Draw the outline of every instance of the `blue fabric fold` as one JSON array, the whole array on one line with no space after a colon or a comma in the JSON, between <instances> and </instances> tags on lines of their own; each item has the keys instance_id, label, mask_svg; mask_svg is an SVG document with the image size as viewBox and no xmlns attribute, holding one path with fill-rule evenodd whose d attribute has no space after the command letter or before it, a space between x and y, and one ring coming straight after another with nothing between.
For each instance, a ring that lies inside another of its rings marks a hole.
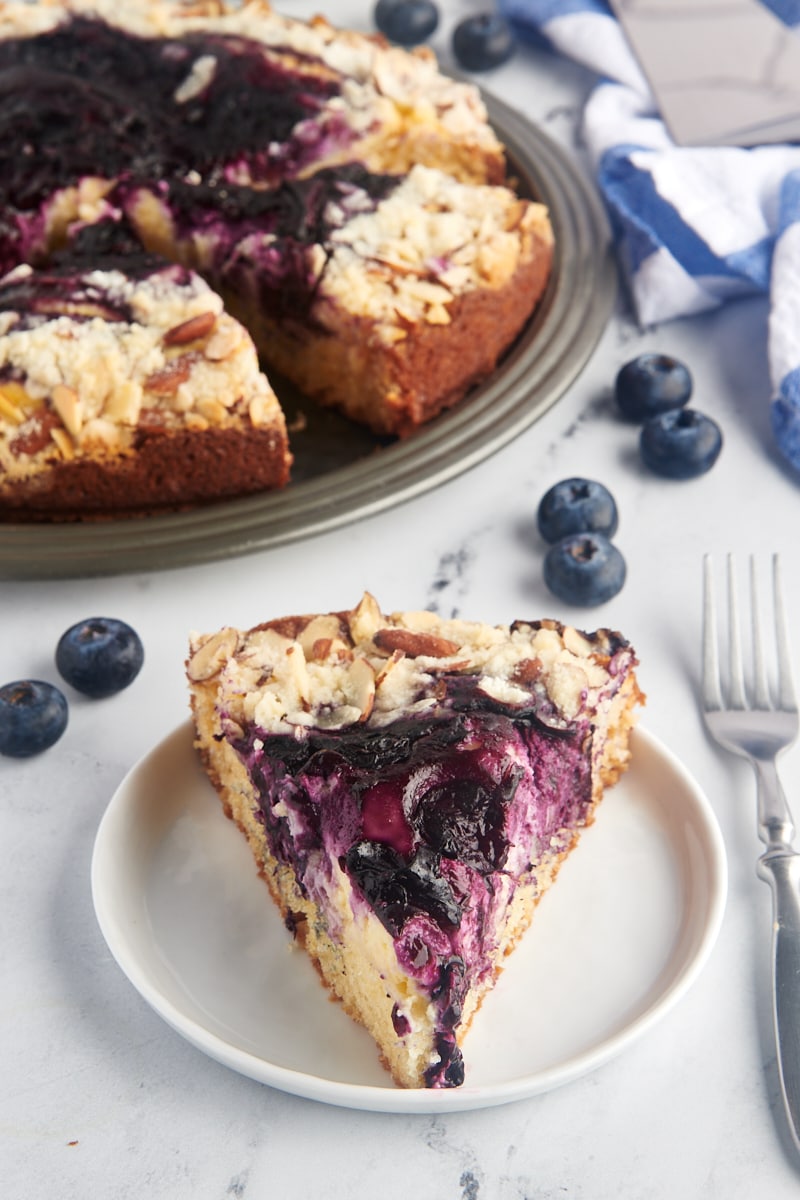
<instances>
[{"instance_id":1,"label":"blue fabric fold","mask_svg":"<svg viewBox=\"0 0 800 1200\"><path fill-rule=\"evenodd\" d=\"M790 464L800 472L800 146L785 144L752 147L680 147L672 141L649 86L609 5L602 0L498 0L499 8L524 38L581 64L598 77L583 112L582 135L599 188L608 208L620 263L639 322L646 327L714 308L737 297L760 294L769 296L768 351L771 379L771 423L777 446ZM788 27L800 26L800 0L761 0Z\"/></svg>"}]
</instances>

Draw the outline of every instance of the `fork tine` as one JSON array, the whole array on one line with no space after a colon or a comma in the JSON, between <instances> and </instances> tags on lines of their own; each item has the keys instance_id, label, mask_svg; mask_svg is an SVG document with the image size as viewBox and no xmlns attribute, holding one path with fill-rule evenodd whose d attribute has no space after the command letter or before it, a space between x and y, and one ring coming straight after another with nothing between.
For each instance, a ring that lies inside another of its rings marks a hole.
<instances>
[{"instance_id":1,"label":"fork tine","mask_svg":"<svg viewBox=\"0 0 800 1200\"><path fill-rule=\"evenodd\" d=\"M734 555L729 554L727 560L728 604L729 624L728 632L729 648L729 708L746 709L746 702L742 662L739 612Z\"/></svg>"},{"instance_id":2,"label":"fork tine","mask_svg":"<svg viewBox=\"0 0 800 1200\"><path fill-rule=\"evenodd\" d=\"M774 554L773 559L773 583L776 638L778 661L778 695L780 708L791 711L796 710L795 692L792 677L785 610L783 596L780 561L779 554Z\"/></svg>"},{"instance_id":3,"label":"fork tine","mask_svg":"<svg viewBox=\"0 0 800 1200\"><path fill-rule=\"evenodd\" d=\"M706 711L722 710L722 701L720 684L717 633L713 577L711 555L705 554L703 564L704 599L703 618L703 675L702 679L703 703Z\"/></svg>"},{"instance_id":4,"label":"fork tine","mask_svg":"<svg viewBox=\"0 0 800 1200\"><path fill-rule=\"evenodd\" d=\"M771 707L769 687L764 655L756 563L755 556L750 555L750 579L751 611L753 650L753 679L754 701L755 707L761 709L767 709Z\"/></svg>"}]
</instances>

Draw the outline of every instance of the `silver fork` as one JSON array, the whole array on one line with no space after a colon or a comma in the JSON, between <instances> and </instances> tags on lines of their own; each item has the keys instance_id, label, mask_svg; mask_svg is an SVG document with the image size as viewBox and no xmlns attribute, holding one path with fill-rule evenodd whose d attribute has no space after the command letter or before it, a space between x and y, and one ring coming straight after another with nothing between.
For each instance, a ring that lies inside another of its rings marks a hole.
<instances>
[{"instance_id":1,"label":"silver fork","mask_svg":"<svg viewBox=\"0 0 800 1200\"><path fill-rule=\"evenodd\" d=\"M766 848L758 862L758 875L771 886L773 901L773 1013L780 1081L788 1120L795 1146L800 1150L800 856L793 847L794 829L791 813L778 775L777 757L797 739L799 723L791 672L778 555L772 558L774 616L773 621L778 671L774 700L768 684L759 602L755 559L749 560L752 625L752 684L746 689L743 667L738 600L733 556L727 556L728 617L727 701L723 696L719 665L717 630L711 557L704 558L703 706L706 725L712 736L725 748L747 759L756 772L758 803L758 834Z\"/></svg>"}]
</instances>

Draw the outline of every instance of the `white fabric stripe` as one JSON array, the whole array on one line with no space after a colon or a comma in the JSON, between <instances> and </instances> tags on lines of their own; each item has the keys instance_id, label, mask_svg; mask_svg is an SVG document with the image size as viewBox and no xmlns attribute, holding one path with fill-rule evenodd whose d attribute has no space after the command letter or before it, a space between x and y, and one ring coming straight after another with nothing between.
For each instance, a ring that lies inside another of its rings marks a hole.
<instances>
[{"instance_id":1,"label":"white fabric stripe","mask_svg":"<svg viewBox=\"0 0 800 1200\"><path fill-rule=\"evenodd\" d=\"M684 221L693 228L717 256L723 257L740 251L776 233L780 185L787 171L800 166L800 149L765 147L754 151L732 148L717 148L712 158L706 150L681 148L659 154L631 155L632 162L650 172L659 195L679 210Z\"/></svg>"},{"instance_id":2,"label":"white fabric stripe","mask_svg":"<svg viewBox=\"0 0 800 1200\"><path fill-rule=\"evenodd\" d=\"M798 350L798 340L800 333L800 224L796 223L788 228L777 241L773 257L772 272L772 301L768 324L770 352L770 368L773 387L777 390L784 376L797 366L800 361Z\"/></svg>"},{"instance_id":3,"label":"white fabric stripe","mask_svg":"<svg viewBox=\"0 0 800 1200\"><path fill-rule=\"evenodd\" d=\"M587 12L568 14L554 18L545 25L544 31L553 44L572 58L593 70L602 77L614 79L646 97L651 97L650 88L631 50L624 34L615 18Z\"/></svg>"},{"instance_id":4,"label":"white fabric stripe","mask_svg":"<svg viewBox=\"0 0 800 1200\"><path fill-rule=\"evenodd\" d=\"M718 306L719 302L701 283L687 272L667 249L663 247L645 259L632 281L638 317L643 326L649 326L686 315L703 312Z\"/></svg>"}]
</instances>

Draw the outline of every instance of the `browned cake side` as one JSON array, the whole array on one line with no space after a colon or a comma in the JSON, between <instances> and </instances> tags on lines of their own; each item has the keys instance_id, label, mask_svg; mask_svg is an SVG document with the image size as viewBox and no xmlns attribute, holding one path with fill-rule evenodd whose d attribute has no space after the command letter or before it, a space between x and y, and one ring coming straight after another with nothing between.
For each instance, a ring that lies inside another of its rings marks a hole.
<instances>
[{"instance_id":1,"label":"browned cake side","mask_svg":"<svg viewBox=\"0 0 800 1200\"><path fill-rule=\"evenodd\" d=\"M5 520L68 519L81 516L113 516L173 509L212 499L280 487L287 482L291 460L283 414L274 393L261 371L250 335L224 311L221 300L196 274L168 265L134 280L118 270L94 271L58 279L22 266L0 285L0 515Z\"/></svg>"},{"instance_id":2,"label":"browned cake side","mask_svg":"<svg viewBox=\"0 0 800 1200\"><path fill-rule=\"evenodd\" d=\"M314 294L306 320L277 316L275 303L260 304L259 258L272 243L268 236L243 240L236 257L235 289L227 288L225 275L216 281L252 333L265 361L308 395L382 435L406 436L458 401L491 374L542 300L553 270L554 238L546 207L521 199L505 187L464 185L433 169L417 167L372 211L360 213L332 232L324 245L310 245L305 253ZM176 250L183 259L191 249L178 243ZM147 225L142 223L141 234L148 240Z\"/></svg>"}]
</instances>

